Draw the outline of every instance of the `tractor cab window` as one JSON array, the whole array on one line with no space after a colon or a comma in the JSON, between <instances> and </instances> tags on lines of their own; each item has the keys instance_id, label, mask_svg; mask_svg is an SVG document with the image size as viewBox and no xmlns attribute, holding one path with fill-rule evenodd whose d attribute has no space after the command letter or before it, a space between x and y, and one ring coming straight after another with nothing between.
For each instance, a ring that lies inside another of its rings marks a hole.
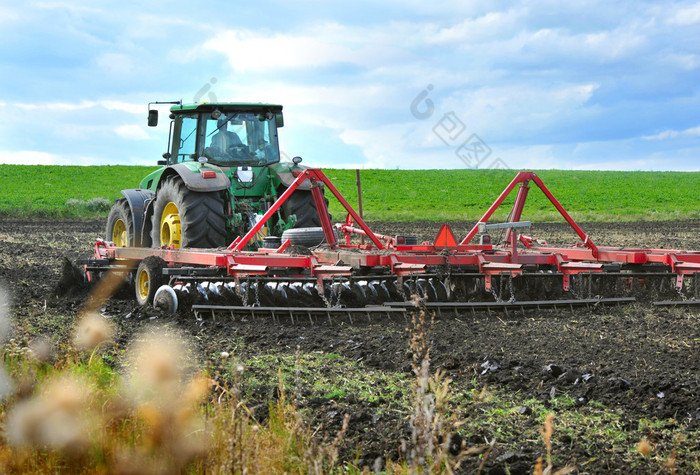
<instances>
[{"instance_id":1,"label":"tractor cab window","mask_svg":"<svg viewBox=\"0 0 700 475\"><path fill-rule=\"evenodd\" d=\"M174 138L172 148L172 157L174 163L179 163L183 161L192 159L196 151L197 127L198 118L196 114L184 114L177 116L174 120Z\"/></svg>"},{"instance_id":2,"label":"tractor cab window","mask_svg":"<svg viewBox=\"0 0 700 475\"><path fill-rule=\"evenodd\" d=\"M275 119L268 119L260 114L248 113L226 113L215 119L209 114L203 114L203 119L205 123L203 155L207 157L211 163L224 166L259 166L279 162L279 152Z\"/></svg>"}]
</instances>

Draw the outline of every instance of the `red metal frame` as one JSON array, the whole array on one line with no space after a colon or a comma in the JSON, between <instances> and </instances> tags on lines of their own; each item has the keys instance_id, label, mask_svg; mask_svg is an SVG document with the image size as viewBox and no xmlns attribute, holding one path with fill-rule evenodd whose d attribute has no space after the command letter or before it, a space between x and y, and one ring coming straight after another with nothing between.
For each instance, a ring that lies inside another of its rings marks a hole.
<instances>
[{"instance_id":1,"label":"red metal frame","mask_svg":"<svg viewBox=\"0 0 700 475\"><path fill-rule=\"evenodd\" d=\"M485 276L486 288L490 289L492 275L502 275L515 277L524 273L525 265L550 266L562 274L564 288L568 290L571 275L603 272L603 263L630 264L663 264L677 276L676 285L680 288L686 275L700 273L700 252L657 249L629 249L613 247L597 247L564 209L534 172L519 172L479 221L485 224L516 186L520 185L511 216L513 222L519 221L528 195L530 182L535 182L583 242L571 247L557 248L533 245L538 243L530 237L518 235L513 229L508 229L506 243L501 247L468 244L478 233L478 222L457 246L446 247L428 243L417 245L398 245L392 237L374 233L320 169L307 169L297 173L294 181L245 236L236 238L226 249L117 248L112 244L98 239L95 248L95 258L111 260L117 259L138 260L151 255L161 256L170 265L195 265L222 268L235 279L258 275L274 275L282 269L287 274L309 275L316 278L322 288L323 279L352 275L354 269L382 266L389 269L399 280L404 277L424 273L427 268L448 266L477 268ZM327 242L327 248L315 249L312 256L302 256L282 253L290 241L286 241L278 250L243 251L258 232L300 185L310 179L312 194ZM345 244L338 244L322 191L323 187L335 197L348 213L345 224L336 225L345 235ZM369 244L351 245L351 234L357 234L369 239ZM522 242L526 248L518 250L517 243Z\"/></svg>"},{"instance_id":2,"label":"red metal frame","mask_svg":"<svg viewBox=\"0 0 700 475\"><path fill-rule=\"evenodd\" d=\"M468 244L478 232L478 223L487 221L500 206L507 197L518 184L522 184L521 188L518 193L512 214L512 221L519 221L526 200L529 182L533 180L545 195L580 238L587 247L593 252L594 256L597 254L597 248L590 239L575 222L540 179L534 172L527 172L523 171L518 173L516 176L482 217L462 241L461 244Z\"/></svg>"}]
</instances>

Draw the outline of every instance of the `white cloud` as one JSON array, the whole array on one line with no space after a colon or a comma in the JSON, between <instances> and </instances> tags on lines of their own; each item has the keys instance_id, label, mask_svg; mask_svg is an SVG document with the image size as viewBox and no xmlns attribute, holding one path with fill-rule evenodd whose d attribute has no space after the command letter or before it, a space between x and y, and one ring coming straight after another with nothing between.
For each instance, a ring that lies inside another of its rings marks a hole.
<instances>
[{"instance_id":1,"label":"white cloud","mask_svg":"<svg viewBox=\"0 0 700 475\"><path fill-rule=\"evenodd\" d=\"M565 84L554 87L546 87L533 85L490 87L484 87L470 92L457 92L439 101L434 121L438 122L446 114L452 111L464 125L465 138L467 133L477 133L485 140L501 141L529 134L537 133L576 113L590 99L598 84ZM443 142L434 133L427 144L434 146Z\"/></svg>"},{"instance_id":2,"label":"white cloud","mask_svg":"<svg viewBox=\"0 0 700 475\"><path fill-rule=\"evenodd\" d=\"M0 6L0 23L10 23L15 21L19 19L19 14L15 11L5 5Z\"/></svg>"},{"instance_id":3,"label":"white cloud","mask_svg":"<svg viewBox=\"0 0 700 475\"><path fill-rule=\"evenodd\" d=\"M345 62L357 64L360 60L358 54L346 46L327 42L320 42L317 38L292 35L283 35L279 34L271 37L257 34L250 31L226 31L204 44L203 48L221 53L228 57L229 63L234 70L243 72L256 71L276 70L288 68L320 67L330 63Z\"/></svg>"},{"instance_id":4,"label":"white cloud","mask_svg":"<svg viewBox=\"0 0 700 475\"><path fill-rule=\"evenodd\" d=\"M633 55L647 42L647 38L643 32L638 32L636 27L626 26L611 30L604 30L587 33L572 34L568 30L561 28L545 28L534 31L526 31L507 40L505 44L510 44L510 50L516 49L517 54L525 55L523 59L550 65L553 59L575 62L609 62Z\"/></svg>"},{"instance_id":5,"label":"white cloud","mask_svg":"<svg viewBox=\"0 0 700 475\"><path fill-rule=\"evenodd\" d=\"M577 164L569 168L576 170L601 170L605 171L626 170L632 171L641 170L652 170L663 171L668 170L668 160L655 158L647 158L643 159L630 159L613 161L609 161L593 163Z\"/></svg>"},{"instance_id":6,"label":"white cloud","mask_svg":"<svg viewBox=\"0 0 700 475\"><path fill-rule=\"evenodd\" d=\"M117 160L106 162L104 158L100 158L89 156L56 154L33 150L19 150L15 151L5 150L0 150L0 163L7 164L36 165L77 165L81 166L122 165L153 165L153 161L144 160L142 157L123 157Z\"/></svg>"},{"instance_id":7,"label":"white cloud","mask_svg":"<svg viewBox=\"0 0 700 475\"><path fill-rule=\"evenodd\" d=\"M66 112L82 110L99 107L109 110L119 111L134 114L145 114L145 106L142 104L138 104L115 100L100 100L98 101L83 101L76 103L61 102L45 103L14 103L11 107L27 110L42 110L56 112ZM0 103L0 106L5 106L5 103Z\"/></svg>"},{"instance_id":8,"label":"white cloud","mask_svg":"<svg viewBox=\"0 0 700 475\"><path fill-rule=\"evenodd\" d=\"M700 68L700 55L694 54L672 54L666 57L666 61L679 66L685 70L692 70Z\"/></svg>"},{"instance_id":9,"label":"white cloud","mask_svg":"<svg viewBox=\"0 0 700 475\"><path fill-rule=\"evenodd\" d=\"M121 126L115 128L115 133L121 137L132 140L148 140L150 137L146 131L145 127L134 124L129 125L125 125Z\"/></svg>"},{"instance_id":10,"label":"white cloud","mask_svg":"<svg viewBox=\"0 0 700 475\"><path fill-rule=\"evenodd\" d=\"M700 137L700 126L690 128L683 130L679 131L675 130L666 130L657 134L641 137L645 140L666 140L678 138L683 137Z\"/></svg>"},{"instance_id":11,"label":"white cloud","mask_svg":"<svg viewBox=\"0 0 700 475\"><path fill-rule=\"evenodd\" d=\"M451 24L447 26L438 26L438 24L428 24L420 33L426 42L437 44L458 44L464 42L472 43L485 41L503 36L505 31L511 31L518 26L517 22L523 10L511 9L504 12L491 12L475 18L467 18L455 24Z\"/></svg>"},{"instance_id":12,"label":"white cloud","mask_svg":"<svg viewBox=\"0 0 700 475\"><path fill-rule=\"evenodd\" d=\"M697 3L689 7L676 10L669 18L669 23L682 26L687 26L696 24L700 22L700 3Z\"/></svg>"},{"instance_id":13,"label":"white cloud","mask_svg":"<svg viewBox=\"0 0 700 475\"><path fill-rule=\"evenodd\" d=\"M28 150L18 151L12 151L0 150L0 163L11 164L36 165L65 165L74 164L72 160L74 157L66 157L45 152Z\"/></svg>"},{"instance_id":14,"label":"white cloud","mask_svg":"<svg viewBox=\"0 0 700 475\"><path fill-rule=\"evenodd\" d=\"M262 72L291 69L317 68L338 64L349 64L369 68L385 67L386 63L407 55L400 46L408 41L413 29L404 23L394 23L371 28L353 27L332 23L328 23L315 26L312 33L262 33L251 30L229 30L222 32L185 55L190 60L197 58L201 50L218 52L226 56L230 65L235 71L244 72L258 71ZM394 34L399 30L403 35Z\"/></svg>"}]
</instances>

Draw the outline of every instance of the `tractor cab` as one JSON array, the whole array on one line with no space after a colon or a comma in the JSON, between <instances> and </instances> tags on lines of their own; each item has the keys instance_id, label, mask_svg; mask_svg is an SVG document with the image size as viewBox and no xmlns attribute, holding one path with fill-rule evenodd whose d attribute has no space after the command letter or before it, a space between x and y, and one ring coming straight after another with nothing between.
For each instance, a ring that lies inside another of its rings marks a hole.
<instances>
[{"instance_id":1,"label":"tractor cab","mask_svg":"<svg viewBox=\"0 0 700 475\"><path fill-rule=\"evenodd\" d=\"M280 162L280 155L277 128L283 126L282 105L233 103L179 104L171 108L171 129L169 143L169 152L163 155L166 160L164 166L191 161L203 161L223 167L263 167ZM149 115L149 125L152 123Z\"/></svg>"},{"instance_id":2,"label":"tractor cab","mask_svg":"<svg viewBox=\"0 0 700 475\"><path fill-rule=\"evenodd\" d=\"M281 162L277 128L283 126L282 105L225 102L184 104L177 102L166 102L171 105L168 150L158 162L161 167L145 176L139 184L139 188L122 190L124 197L115 202L108 218L106 233L119 246L144 246L180 248L218 248L226 245L251 230L305 168L296 156L291 163ZM280 237L284 232L306 236L309 230L301 231L292 228L318 228L321 222L312 196L311 182L308 180L297 187L265 227L260 230L251 246L260 247L268 233ZM155 127L158 123L158 111L151 108L151 104L166 104L162 102L149 103L148 124Z\"/></svg>"}]
</instances>

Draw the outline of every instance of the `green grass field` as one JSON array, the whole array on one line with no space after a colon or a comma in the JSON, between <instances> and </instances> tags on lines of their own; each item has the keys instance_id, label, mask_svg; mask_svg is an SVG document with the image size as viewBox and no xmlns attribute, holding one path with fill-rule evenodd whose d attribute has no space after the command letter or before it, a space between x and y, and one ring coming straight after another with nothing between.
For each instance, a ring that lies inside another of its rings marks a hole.
<instances>
[{"instance_id":1,"label":"green grass field","mask_svg":"<svg viewBox=\"0 0 700 475\"><path fill-rule=\"evenodd\" d=\"M622 221L700 219L700 172L631 172L542 170L537 173L552 192L575 219L582 221ZM461 170L362 170L363 209L366 219L393 221L476 221L516 174L513 170ZM0 165L0 216L50 217L106 216L107 205L120 196L120 189L137 187L140 179L155 168L127 166L44 166ZM523 218L538 221L559 221L558 214L538 189L531 190ZM352 205L357 205L355 170L328 169L326 173ZM331 199L331 212L337 220L345 215L336 201ZM505 204L513 203L514 191Z\"/></svg>"}]
</instances>

